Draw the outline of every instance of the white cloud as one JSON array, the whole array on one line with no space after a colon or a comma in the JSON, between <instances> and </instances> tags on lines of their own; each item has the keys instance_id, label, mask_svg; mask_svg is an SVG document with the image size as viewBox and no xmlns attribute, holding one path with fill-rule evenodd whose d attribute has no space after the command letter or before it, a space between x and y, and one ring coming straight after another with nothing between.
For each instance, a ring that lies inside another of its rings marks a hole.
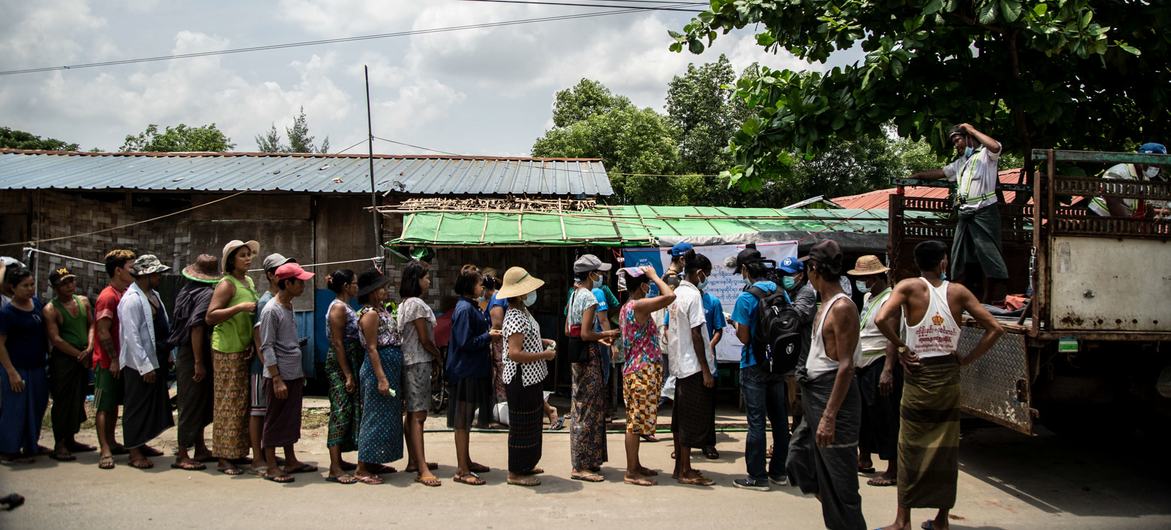
<instances>
[{"instance_id":1,"label":"white cloud","mask_svg":"<svg viewBox=\"0 0 1171 530\"><path fill-rule=\"evenodd\" d=\"M107 27L107 21L92 12L87 0L62 0L56 4L28 3L19 7L9 6L1 8L5 14L0 23L0 60L10 68L37 67L48 61L53 64L65 64L82 59L97 59L113 57L118 53L117 47L108 39L96 35ZM77 36L98 36L83 43L78 40Z\"/></svg>"}]
</instances>

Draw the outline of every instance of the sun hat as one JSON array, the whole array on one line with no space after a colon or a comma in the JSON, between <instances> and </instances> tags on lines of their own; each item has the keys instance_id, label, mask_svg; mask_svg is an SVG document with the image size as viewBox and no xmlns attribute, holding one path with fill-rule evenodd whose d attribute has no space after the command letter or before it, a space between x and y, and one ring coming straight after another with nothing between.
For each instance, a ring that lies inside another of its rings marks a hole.
<instances>
[{"instance_id":1,"label":"sun hat","mask_svg":"<svg viewBox=\"0 0 1171 530\"><path fill-rule=\"evenodd\" d=\"M275 272L275 277L279 280L285 280L294 278L302 281L306 281L314 277L314 273L304 270L300 265L295 262L289 262L278 267Z\"/></svg>"},{"instance_id":2,"label":"sun hat","mask_svg":"<svg viewBox=\"0 0 1171 530\"><path fill-rule=\"evenodd\" d=\"M251 251L253 255L258 255L260 246L257 241L253 240L246 242L239 240L231 240L224 246L220 263L220 271L227 271L226 261L230 254L234 251L242 247L247 246Z\"/></svg>"},{"instance_id":3,"label":"sun hat","mask_svg":"<svg viewBox=\"0 0 1171 530\"><path fill-rule=\"evenodd\" d=\"M155 255L149 254L145 254L137 257L129 271L132 276L140 276L166 272L172 269L168 266L164 265Z\"/></svg>"},{"instance_id":4,"label":"sun hat","mask_svg":"<svg viewBox=\"0 0 1171 530\"><path fill-rule=\"evenodd\" d=\"M182 269L181 275L189 280L204 283L217 283L222 277L218 268L219 260L214 256L207 254L201 254L196 258L195 262L188 265Z\"/></svg>"},{"instance_id":5,"label":"sun hat","mask_svg":"<svg viewBox=\"0 0 1171 530\"><path fill-rule=\"evenodd\" d=\"M865 255L860 257L856 261L855 268L847 272L847 275L854 276L868 276L882 274L888 272L890 269L884 265L878 257L874 255Z\"/></svg>"},{"instance_id":6,"label":"sun hat","mask_svg":"<svg viewBox=\"0 0 1171 530\"><path fill-rule=\"evenodd\" d=\"M365 296L384 286L390 282L389 277L376 270L369 270L360 274L358 278L358 284L359 290L357 294L360 297Z\"/></svg>"},{"instance_id":7,"label":"sun hat","mask_svg":"<svg viewBox=\"0 0 1171 530\"><path fill-rule=\"evenodd\" d=\"M503 285L496 293L497 299L504 299L522 296L534 291L544 285L544 281L533 276L527 272L524 268L518 267L511 267L505 273L503 277Z\"/></svg>"},{"instance_id":8,"label":"sun hat","mask_svg":"<svg viewBox=\"0 0 1171 530\"><path fill-rule=\"evenodd\" d=\"M62 265L61 267L58 267L51 271L48 278L49 283L52 287L56 287L66 280L74 278L77 276L66 266ZM2 276L4 272L0 272L0 276Z\"/></svg>"},{"instance_id":9,"label":"sun hat","mask_svg":"<svg viewBox=\"0 0 1171 530\"><path fill-rule=\"evenodd\" d=\"M269 271L291 262L296 264L297 260L294 258L287 258L278 253L272 253L263 259L262 266L265 271Z\"/></svg>"},{"instance_id":10,"label":"sun hat","mask_svg":"<svg viewBox=\"0 0 1171 530\"><path fill-rule=\"evenodd\" d=\"M584 254L574 262L573 269L575 273L579 273L597 271L604 272L611 271L612 264L602 262L598 257L592 254Z\"/></svg>"}]
</instances>

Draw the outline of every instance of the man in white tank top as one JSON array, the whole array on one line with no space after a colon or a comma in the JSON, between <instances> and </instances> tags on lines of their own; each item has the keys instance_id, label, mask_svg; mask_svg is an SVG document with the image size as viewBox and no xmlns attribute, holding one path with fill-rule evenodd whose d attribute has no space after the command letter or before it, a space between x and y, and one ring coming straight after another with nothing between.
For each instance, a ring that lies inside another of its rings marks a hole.
<instances>
[{"instance_id":1,"label":"man in white tank top","mask_svg":"<svg viewBox=\"0 0 1171 530\"><path fill-rule=\"evenodd\" d=\"M815 493L821 503L825 527L832 529L867 529L861 506L857 470L857 449L861 424L861 400L854 373L861 356L859 344L859 317L857 308L841 287L840 280L844 269L841 249L835 241L825 240L811 248L807 265L809 279L823 301L815 318L810 349L804 368L798 370L798 380L801 386L803 419L790 451L789 471L791 476L804 493Z\"/></svg>"},{"instance_id":2,"label":"man in white tank top","mask_svg":"<svg viewBox=\"0 0 1171 530\"><path fill-rule=\"evenodd\" d=\"M942 280L948 265L948 246L939 241L926 241L916 246L914 255L922 277L901 280L877 317L877 325L884 335L896 348L905 371L898 445L898 508L895 522L883 530L903 530L911 528L911 509L916 508L937 508L935 519L923 523L923 528L949 529L948 512L956 504L959 440L960 366L972 363L989 350L1003 333L1003 328L966 287ZM968 312L985 330L977 346L965 355L958 351L963 311ZM905 318L901 336L899 321L900 307Z\"/></svg>"}]
</instances>

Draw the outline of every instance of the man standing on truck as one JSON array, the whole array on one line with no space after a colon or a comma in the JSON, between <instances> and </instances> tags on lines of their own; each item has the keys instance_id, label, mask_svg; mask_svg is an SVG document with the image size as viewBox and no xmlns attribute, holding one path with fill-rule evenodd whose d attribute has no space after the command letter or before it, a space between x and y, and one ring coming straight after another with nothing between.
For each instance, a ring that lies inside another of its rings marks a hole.
<instances>
[{"instance_id":1,"label":"man standing on truck","mask_svg":"<svg viewBox=\"0 0 1171 530\"><path fill-rule=\"evenodd\" d=\"M952 128L948 136L960 157L942 169L915 173L911 178L932 180L946 178L956 186L954 197L958 216L951 252L951 277L957 282L972 285L967 273L968 264L978 264L983 273L983 301L990 302L1003 299L1008 272L1001 253L1001 220L998 206L999 200L997 193L998 175L998 162L1002 147L999 142L976 129L971 124L963 123Z\"/></svg>"},{"instance_id":2,"label":"man standing on truck","mask_svg":"<svg viewBox=\"0 0 1171 530\"><path fill-rule=\"evenodd\" d=\"M938 508L937 517L922 524L922 529L949 529L948 513L955 504L958 478L960 367L974 362L991 348L1003 333L1003 328L966 287L946 281L942 278L948 264L947 246L940 241L925 241L915 246L914 257L922 277L900 281L876 318L879 330L895 346L901 363L905 370L898 444L898 504L896 521L883 530L906 530L911 528L911 508ZM963 311L968 312L984 330L981 340L965 357L958 354ZM902 334L898 330L900 309L906 307Z\"/></svg>"},{"instance_id":3,"label":"man standing on truck","mask_svg":"<svg viewBox=\"0 0 1171 530\"><path fill-rule=\"evenodd\" d=\"M1089 205L1089 209L1098 216L1106 217L1143 218L1156 215L1158 209L1164 209L1168 206L1163 201L1158 204L1134 198L1102 197L1095 197ZM1144 182L1149 182L1156 179L1166 179L1166 174L1159 166L1121 163L1109 168L1103 173L1101 178L1107 180L1114 180ZM1162 144L1152 142L1144 144L1138 148L1137 152L1141 154L1167 154L1167 148Z\"/></svg>"}]
</instances>

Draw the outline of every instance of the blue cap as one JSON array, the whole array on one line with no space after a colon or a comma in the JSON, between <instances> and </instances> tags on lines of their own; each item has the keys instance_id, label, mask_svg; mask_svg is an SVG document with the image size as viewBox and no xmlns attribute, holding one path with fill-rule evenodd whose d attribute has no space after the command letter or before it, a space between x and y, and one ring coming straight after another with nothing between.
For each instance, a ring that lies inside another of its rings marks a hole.
<instances>
[{"instance_id":1,"label":"blue cap","mask_svg":"<svg viewBox=\"0 0 1171 530\"><path fill-rule=\"evenodd\" d=\"M794 256L790 256L782 259L778 264L777 269L789 274L795 274L804 271L804 263Z\"/></svg>"},{"instance_id":2,"label":"blue cap","mask_svg":"<svg viewBox=\"0 0 1171 530\"><path fill-rule=\"evenodd\" d=\"M679 242L673 246L670 250L670 254L673 258L677 258L682 256L688 251L693 249L693 245L687 242Z\"/></svg>"},{"instance_id":3,"label":"blue cap","mask_svg":"<svg viewBox=\"0 0 1171 530\"><path fill-rule=\"evenodd\" d=\"M1143 154L1158 154L1167 155L1167 148L1162 144L1151 142L1141 145L1136 152Z\"/></svg>"}]
</instances>

